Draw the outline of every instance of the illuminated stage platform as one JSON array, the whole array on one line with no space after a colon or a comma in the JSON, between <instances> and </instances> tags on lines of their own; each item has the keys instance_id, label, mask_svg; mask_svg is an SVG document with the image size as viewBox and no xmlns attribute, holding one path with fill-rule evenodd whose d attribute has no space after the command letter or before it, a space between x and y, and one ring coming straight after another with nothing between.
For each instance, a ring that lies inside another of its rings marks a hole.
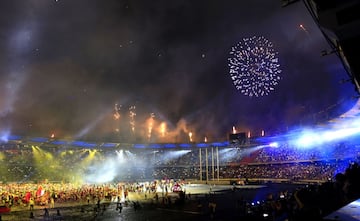
<instances>
[{"instance_id":1,"label":"illuminated stage platform","mask_svg":"<svg viewBox=\"0 0 360 221\"><path fill-rule=\"evenodd\" d=\"M351 203L330 214L328 216L324 217L324 220L331 221L329 220L346 221L360 221L360 199L356 200Z\"/></svg>"}]
</instances>

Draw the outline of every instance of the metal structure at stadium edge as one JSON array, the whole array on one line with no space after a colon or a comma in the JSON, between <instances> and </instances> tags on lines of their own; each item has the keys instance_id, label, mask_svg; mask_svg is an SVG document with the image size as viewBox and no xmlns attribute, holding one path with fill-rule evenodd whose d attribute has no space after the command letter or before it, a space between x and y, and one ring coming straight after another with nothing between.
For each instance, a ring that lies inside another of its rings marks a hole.
<instances>
[{"instance_id":1,"label":"metal structure at stadium edge","mask_svg":"<svg viewBox=\"0 0 360 221\"><path fill-rule=\"evenodd\" d=\"M349 0L345 1L341 0L302 0L302 1L325 38L329 45L330 49L325 49L319 53L323 56L335 53L340 59L347 72L349 79L344 80L347 82L351 82L355 88L356 91L359 95L357 98L360 98L360 63L359 64L360 56L360 0ZM300 0L281 0L282 7L285 7L299 1Z\"/></svg>"}]
</instances>

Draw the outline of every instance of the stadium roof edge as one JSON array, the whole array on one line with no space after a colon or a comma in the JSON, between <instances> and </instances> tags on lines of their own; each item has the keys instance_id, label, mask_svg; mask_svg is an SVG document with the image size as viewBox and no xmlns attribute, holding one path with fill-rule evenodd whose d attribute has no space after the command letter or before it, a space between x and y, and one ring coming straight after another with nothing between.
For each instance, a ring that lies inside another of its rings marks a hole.
<instances>
[{"instance_id":1,"label":"stadium roof edge","mask_svg":"<svg viewBox=\"0 0 360 221\"><path fill-rule=\"evenodd\" d=\"M229 146L229 141L203 143L205 142L197 143L193 143L195 142L189 143L124 143L102 142L90 142L78 140L68 140L54 139L42 137L27 137L15 135L11 135L8 137L8 141L13 142L17 142L27 144L36 144L62 146L68 146L90 148L102 147L107 148L119 148L123 147L142 148L162 148L166 149L173 148L196 148L217 147L224 147Z\"/></svg>"}]
</instances>

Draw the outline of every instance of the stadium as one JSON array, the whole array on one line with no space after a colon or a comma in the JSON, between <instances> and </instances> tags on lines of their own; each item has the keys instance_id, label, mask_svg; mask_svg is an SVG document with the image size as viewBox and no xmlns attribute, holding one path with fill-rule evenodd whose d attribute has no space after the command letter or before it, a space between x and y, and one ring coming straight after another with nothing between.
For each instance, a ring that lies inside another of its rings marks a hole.
<instances>
[{"instance_id":1,"label":"stadium","mask_svg":"<svg viewBox=\"0 0 360 221\"><path fill-rule=\"evenodd\" d=\"M289 132L289 134L276 137L268 137L246 138L244 133L230 134L227 141L208 143L155 143L139 144L117 143L95 143L80 141L74 141L54 140L50 138L10 136L7 142L1 144L2 154L2 168L1 172L2 182L33 182L46 180L54 182L95 183L126 181L130 182L168 179L183 180L195 180L207 182L225 180L248 180L282 182L312 182L319 183L328 181L333 179L337 173L342 172L352 163L357 162L360 156L360 141L357 132L359 127L341 129L321 129L310 131Z\"/></svg>"},{"instance_id":2,"label":"stadium","mask_svg":"<svg viewBox=\"0 0 360 221\"><path fill-rule=\"evenodd\" d=\"M92 136L86 134L94 127L91 123L78 134L68 138L59 138L53 134L49 136L34 136L31 132L18 135L2 131L0 142L0 191L2 198L0 209L0 220L174 220L287 220L348 220L348 216L357 217L360 198L360 100L358 96L350 99L354 105L344 112L338 113L348 101L342 101L316 114L299 119L296 126L284 129L278 124L273 127L282 129L269 132L257 128L253 131L227 124L231 130L225 135L194 139L194 131L179 124L174 129L175 133L167 131L167 138L164 124L156 121L153 112L144 119L145 124L138 130L136 122L136 107L130 104L124 111L117 102L114 108L106 113L111 121L111 134L101 138L101 133ZM228 60L229 74L236 89L245 96L260 99L273 93L281 80L281 70L273 44L266 37L247 37L231 48ZM358 59L359 40L358 17L344 15L355 13L359 6L358 0L347 3L309 0L303 2L332 50L323 52L323 56L335 53L341 61L356 92L360 93L360 77ZM289 7L298 1L281 1L283 7ZM125 114L129 119L121 124L119 119ZM308 31L300 24L300 29L308 36ZM97 124L104 116L91 122Z\"/></svg>"}]
</instances>

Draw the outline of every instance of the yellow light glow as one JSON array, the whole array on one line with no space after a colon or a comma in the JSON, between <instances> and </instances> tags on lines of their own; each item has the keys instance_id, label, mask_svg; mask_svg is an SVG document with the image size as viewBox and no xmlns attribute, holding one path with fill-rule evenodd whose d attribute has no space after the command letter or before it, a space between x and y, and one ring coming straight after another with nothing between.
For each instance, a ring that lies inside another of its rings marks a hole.
<instances>
[{"instance_id":1,"label":"yellow light glow","mask_svg":"<svg viewBox=\"0 0 360 221\"><path fill-rule=\"evenodd\" d=\"M0 161L4 160L5 158L5 156L3 152L0 152Z\"/></svg>"},{"instance_id":2,"label":"yellow light glow","mask_svg":"<svg viewBox=\"0 0 360 221\"><path fill-rule=\"evenodd\" d=\"M163 121L160 125L160 131L161 137L165 137L166 131L166 123L164 122Z\"/></svg>"},{"instance_id":3,"label":"yellow light glow","mask_svg":"<svg viewBox=\"0 0 360 221\"><path fill-rule=\"evenodd\" d=\"M152 132L154 121L154 117L155 117L154 113L151 113L149 118L147 119L148 127L148 135L147 135L149 140L151 140Z\"/></svg>"}]
</instances>

